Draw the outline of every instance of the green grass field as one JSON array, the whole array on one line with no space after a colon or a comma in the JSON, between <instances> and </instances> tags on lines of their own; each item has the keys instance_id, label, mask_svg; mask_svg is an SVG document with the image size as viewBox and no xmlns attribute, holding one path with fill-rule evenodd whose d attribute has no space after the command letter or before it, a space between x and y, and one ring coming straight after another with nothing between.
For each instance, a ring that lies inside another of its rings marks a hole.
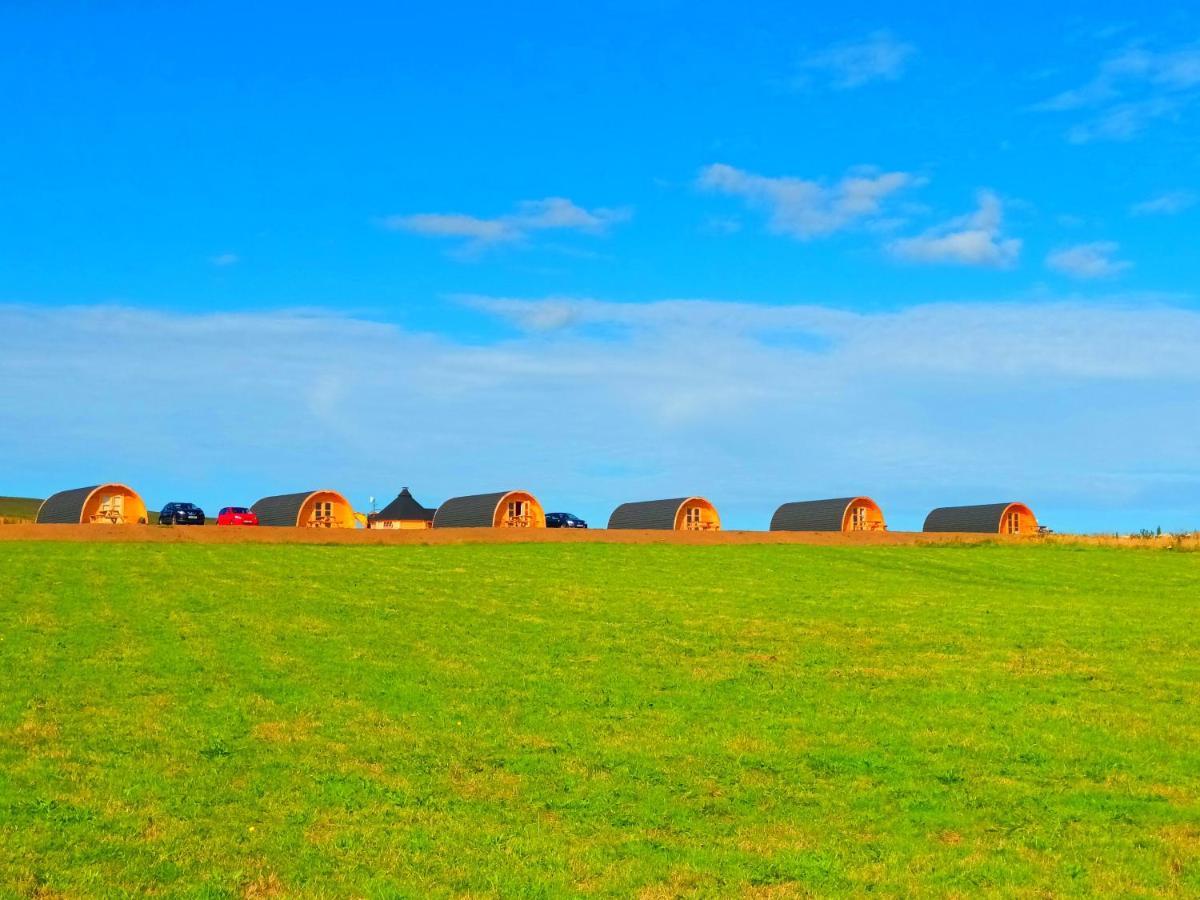
<instances>
[{"instance_id":1,"label":"green grass field","mask_svg":"<svg viewBox=\"0 0 1200 900\"><path fill-rule=\"evenodd\" d=\"M0 543L0 895L107 896L154 891L174 896L679 895L1007 895L1200 894L1200 554L1043 546L721 547L520 544L374 547L263 545Z\"/></svg>"}]
</instances>

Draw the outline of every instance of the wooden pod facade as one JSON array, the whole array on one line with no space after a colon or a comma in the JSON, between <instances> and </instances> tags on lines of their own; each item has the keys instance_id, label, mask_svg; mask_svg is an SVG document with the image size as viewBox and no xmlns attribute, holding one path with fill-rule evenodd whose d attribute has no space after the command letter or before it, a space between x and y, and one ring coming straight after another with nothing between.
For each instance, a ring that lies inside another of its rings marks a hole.
<instances>
[{"instance_id":1,"label":"wooden pod facade","mask_svg":"<svg viewBox=\"0 0 1200 900\"><path fill-rule=\"evenodd\" d=\"M423 507L413 497L408 487L404 487L396 499L382 509L368 517L368 527L372 529L395 530L419 530L432 528L435 510Z\"/></svg>"},{"instance_id":2,"label":"wooden pod facade","mask_svg":"<svg viewBox=\"0 0 1200 900\"><path fill-rule=\"evenodd\" d=\"M667 530L719 530L721 526L719 514L713 504L704 497L692 497L623 503L611 513L607 528L612 529Z\"/></svg>"},{"instance_id":3,"label":"wooden pod facade","mask_svg":"<svg viewBox=\"0 0 1200 900\"><path fill-rule=\"evenodd\" d=\"M860 496L824 500L791 502L783 504L775 511L770 524L770 531L848 532L886 531L886 524L881 508L870 497Z\"/></svg>"},{"instance_id":4,"label":"wooden pod facade","mask_svg":"<svg viewBox=\"0 0 1200 900\"><path fill-rule=\"evenodd\" d=\"M37 524L145 524L148 520L147 508L139 494L128 486L118 483L108 483L59 492L46 499L39 508L36 519Z\"/></svg>"},{"instance_id":5,"label":"wooden pod facade","mask_svg":"<svg viewBox=\"0 0 1200 900\"><path fill-rule=\"evenodd\" d=\"M504 491L493 493L452 498L444 502L435 512L432 523L434 528L546 528L545 510L535 496L525 491Z\"/></svg>"},{"instance_id":6,"label":"wooden pod facade","mask_svg":"<svg viewBox=\"0 0 1200 900\"><path fill-rule=\"evenodd\" d=\"M267 497L257 501L252 507L260 526L328 528L352 528L356 526L354 512L348 500L338 492L330 490L318 490L292 494Z\"/></svg>"},{"instance_id":7,"label":"wooden pod facade","mask_svg":"<svg viewBox=\"0 0 1200 900\"><path fill-rule=\"evenodd\" d=\"M924 532L954 532L1022 535L1038 534L1038 522L1030 507L1021 503L1010 502L968 506L945 507L934 509L928 514L923 527Z\"/></svg>"}]
</instances>

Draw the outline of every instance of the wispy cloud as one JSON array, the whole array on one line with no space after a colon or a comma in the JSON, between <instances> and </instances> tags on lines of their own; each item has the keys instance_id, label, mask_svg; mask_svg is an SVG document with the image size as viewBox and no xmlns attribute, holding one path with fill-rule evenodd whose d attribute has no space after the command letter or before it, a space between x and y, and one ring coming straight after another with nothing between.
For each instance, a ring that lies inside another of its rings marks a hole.
<instances>
[{"instance_id":1,"label":"wispy cloud","mask_svg":"<svg viewBox=\"0 0 1200 900\"><path fill-rule=\"evenodd\" d=\"M522 201L513 213L493 218L484 218L458 213L428 213L388 216L381 220L382 226L390 230L404 231L432 237L464 239L463 249L478 250L490 245L524 242L535 232L554 231L573 231L592 234L603 234L612 226L630 218L632 212L625 208L597 208L589 210L561 197L550 197L539 200Z\"/></svg>"},{"instance_id":2,"label":"wispy cloud","mask_svg":"<svg viewBox=\"0 0 1200 900\"><path fill-rule=\"evenodd\" d=\"M746 338L754 340L804 335L819 339L815 348L789 349L786 342L780 344L782 355L816 359L842 358L847 365L868 372L894 371L903 375L948 375L985 369L1011 375L1146 379L1173 374L1200 378L1200 361L1188 343L1200 336L1200 313L1131 295L1092 302L1048 299L1040 302L924 304L891 312L862 313L813 304L769 305L707 300L667 300L644 303L623 303L584 298L522 299L471 295L457 298L466 305L509 321L525 332L542 335L594 335L598 343L623 343L624 337L613 338L612 326L623 328L625 337L644 336L653 340L704 333L716 344ZM1089 338L1062 342L1060 326L1076 321ZM1170 335L1162 330L1167 323L1186 324L1183 332ZM1028 354L1006 353L1024 345ZM745 377L754 381L760 376L751 370ZM1004 359L992 359L998 348Z\"/></svg>"},{"instance_id":3,"label":"wispy cloud","mask_svg":"<svg viewBox=\"0 0 1200 900\"><path fill-rule=\"evenodd\" d=\"M1177 190L1159 194L1144 201L1134 204L1131 208L1131 212L1135 215L1174 215L1193 207L1197 202L1197 196L1195 192L1184 190Z\"/></svg>"},{"instance_id":4,"label":"wispy cloud","mask_svg":"<svg viewBox=\"0 0 1200 900\"><path fill-rule=\"evenodd\" d=\"M888 244L888 251L897 258L915 263L932 264L944 263L975 266L1008 267L1018 260L1022 243L1020 239L1007 237L1002 234L1003 216L1003 203L993 191L983 190L978 193L978 209L973 213L952 219L918 236L898 239Z\"/></svg>"},{"instance_id":5,"label":"wispy cloud","mask_svg":"<svg viewBox=\"0 0 1200 900\"><path fill-rule=\"evenodd\" d=\"M1155 51L1142 47L1131 47L1104 60L1092 79L1079 87L1063 91L1035 105L1034 110L1045 112L1086 112L1087 118L1071 127L1067 133L1068 140L1077 143L1105 140L1125 141L1135 138L1156 120L1177 118L1195 101L1200 84L1200 44L1192 44L1172 49Z\"/></svg>"},{"instance_id":6,"label":"wispy cloud","mask_svg":"<svg viewBox=\"0 0 1200 900\"><path fill-rule=\"evenodd\" d=\"M106 307L51 309L0 306L0 328L11 342L0 360L0 428L24 439L0 443L0 468L21 487L44 492L101 478L129 479L158 502L186 486L189 499L220 504L323 485L344 490L359 502L398 487L395 448L406 445L403 477L427 503L467 491L528 485L547 501L602 520L620 500L698 490L713 497L732 526L763 527L778 502L844 491L878 494L896 528L918 527L926 509L947 502L1026 497L1056 526L1063 510L1090 509L1093 522L1125 518L1125 527L1142 527L1128 512L1157 504L1164 472L1182 472L1160 502L1182 518L1200 502L1194 459L1200 426L1189 406L1200 384L1200 313L1143 301L944 304L865 314L818 306L764 306L734 302L668 301L634 304L570 298L535 300L473 298L472 307L512 324L509 336L475 344L333 314L172 314ZM144 347L206 360L203 367L145 367ZM1037 454L996 454L1017 433ZM93 365L96 346L106 348L106 365Z\"/></svg>"},{"instance_id":7,"label":"wispy cloud","mask_svg":"<svg viewBox=\"0 0 1200 900\"><path fill-rule=\"evenodd\" d=\"M917 50L913 45L896 39L888 31L875 31L863 39L838 43L807 56L800 63L801 72L796 80L797 87L808 84L816 77L821 77L833 87L839 89L857 88L876 81L894 81L901 77L909 61Z\"/></svg>"},{"instance_id":8,"label":"wispy cloud","mask_svg":"<svg viewBox=\"0 0 1200 900\"><path fill-rule=\"evenodd\" d=\"M227 252L215 256L210 259L210 263L215 267L222 268L232 266L240 262L239 254Z\"/></svg>"},{"instance_id":9,"label":"wispy cloud","mask_svg":"<svg viewBox=\"0 0 1200 900\"><path fill-rule=\"evenodd\" d=\"M1066 135L1072 143L1088 143L1099 140L1128 141L1138 136L1152 123L1156 120L1172 116L1182 107L1179 100L1162 97L1154 97L1144 100L1112 105L1090 120L1072 127Z\"/></svg>"},{"instance_id":10,"label":"wispy cloud","mask_svg":"<svg viewBox=\"0 0 1200 900\"><path fill-rule=\"evenodd\" d=\"M767 227L770 232L804 240L831 234L857 224L879 220L889 197L907 187L920 183L920 179L906 172L878 172L872 169L858 170L831 184L791 177L773 177L756 174L725 164L713 164L702 169L697 184L704 190L739 197L748 205L767 214Z\"/></svg>"},{"instance_id":11,"label":"wispy cloud","mask_svg":"<svg viewBox=\"0 0 1200 900\"><path fill-rule=\"evenodd\" d=\"M1113 258L1120 248L1116 242L1100 241L1071 246L1052 251L1046 258L1046 265L1053 270L1077 279L1097 279L1113 277L1132 267L1133 262Z\"/></svg>"}]
</instances>

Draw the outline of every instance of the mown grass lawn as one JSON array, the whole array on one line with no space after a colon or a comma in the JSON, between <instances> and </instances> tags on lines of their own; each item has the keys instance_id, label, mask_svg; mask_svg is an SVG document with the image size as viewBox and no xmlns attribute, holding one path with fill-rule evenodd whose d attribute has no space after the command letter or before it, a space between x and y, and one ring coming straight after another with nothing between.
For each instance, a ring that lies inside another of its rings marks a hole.
<instances>
[{"instance_id":1,"label":"mown grass lawn","mask_svg":"<svg viewBox=\"0 0 1200 900\"><path fill-rule=\"evenodd\" d=\"M799 546L470 545L425 547L0 543L0 893L105 896L152 891L181 896L350 895L792 895L877 892L885 895L1149 893L1197 895L1200 885L1200 554L1038 546L820 548Z\"/></svg>"}]
</instances>

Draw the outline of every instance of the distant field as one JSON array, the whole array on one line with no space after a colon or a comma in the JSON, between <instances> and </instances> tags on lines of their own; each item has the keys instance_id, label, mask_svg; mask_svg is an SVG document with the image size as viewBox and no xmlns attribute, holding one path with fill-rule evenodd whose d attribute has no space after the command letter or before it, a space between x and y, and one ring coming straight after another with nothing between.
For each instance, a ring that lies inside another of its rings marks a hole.
<instances>
[{"instance_id":1,"label":"distant field","mask_svg":"<svg viewBox=\"0 0 1200 900\"><path fill-rule=\"evenodd\" d=\"M180 543L46 543L0 542L0 895L107 896L154 891L192 896L701 895L792 896L872 892L889 895L1200 894L1200 554L1044 545L814 546L647 546L604 544L333 546Z\"/></svg>"}]
</instances>

